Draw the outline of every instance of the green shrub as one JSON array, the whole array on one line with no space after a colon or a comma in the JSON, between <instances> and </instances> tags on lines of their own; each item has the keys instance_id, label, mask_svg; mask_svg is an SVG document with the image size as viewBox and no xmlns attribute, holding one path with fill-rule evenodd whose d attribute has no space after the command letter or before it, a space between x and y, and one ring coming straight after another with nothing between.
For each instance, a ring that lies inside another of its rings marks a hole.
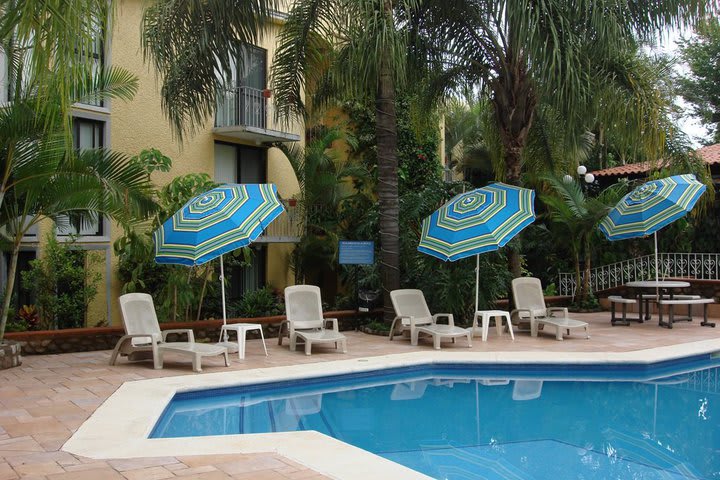
<instances>
[{"instance_id":1,"label":"green shrub","mask_svg":"<svg viewBox=\"0 0 720 480\"><path fill-rule=\"evenodd\" d=\"M279 296L269 287L263 288L245 293L240 300L233 302L228 309L228 315L231 317L238 317L249 318L282 315L284 312L284 308L279 299Z\"/></svg>"},{"instance_id":2,"label":"green shrub","mask_svg":"<svg viewBox=\"0 0 720 480\"><path fill-rule=\"evenodd\" d=\"M93 272L95 267L101 263L101 257L96 253L73 247L74 242L59 242L54 235L48 235L45 249L42 256L30 262L30 269L21 273L23 286L35 296L41 329L68 328L84 327L87 308L97 294L102 275L98 271Z\"/></svg>"}]
</instances>

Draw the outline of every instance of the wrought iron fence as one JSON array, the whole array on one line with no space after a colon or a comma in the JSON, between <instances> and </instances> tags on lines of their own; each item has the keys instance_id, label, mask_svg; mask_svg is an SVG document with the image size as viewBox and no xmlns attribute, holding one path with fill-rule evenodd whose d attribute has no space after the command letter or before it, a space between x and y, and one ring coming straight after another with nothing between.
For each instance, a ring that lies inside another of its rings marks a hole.
<instances>
[{"instance_id":1,"label":"wrought iron fence","mask_svg":"<svg viewBox=\"0 0 720 480\"><path fill-rule=\"evenodd\" d=\"M658 276L662 278L677 277L711 280L720 280L720 253L659 253L659 269ZM590 276L590 287L593 292L598 292L620 286L631 281L655 279L655 258L653 254L639 257L591 269ZM560 295L574 296L576 288L574 273L559 273L558 291Z\"/></svg>"}]
</instances>

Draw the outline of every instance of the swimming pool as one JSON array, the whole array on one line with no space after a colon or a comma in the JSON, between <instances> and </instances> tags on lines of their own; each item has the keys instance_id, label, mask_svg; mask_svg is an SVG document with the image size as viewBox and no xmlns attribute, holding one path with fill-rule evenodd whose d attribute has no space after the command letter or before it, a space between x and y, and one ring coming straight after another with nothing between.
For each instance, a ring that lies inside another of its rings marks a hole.
<instances>
[{"instance_id":1,"label":"swimming pool","mask_svg":"<svg viewBox=\"0 0 720 480\"><path fill-rule=\"evenodd\" d=\"M436 478L583 478L587 479L614 478L717 478L720 474L720 459L715 453L720 447L720 416L714 415L720 389L718 361L706 356L646 365L442 365L410 367L294 381L286 381L176 394L150 435L157 438L305 430L316 430Z\"/></svg>"}]
</instances>

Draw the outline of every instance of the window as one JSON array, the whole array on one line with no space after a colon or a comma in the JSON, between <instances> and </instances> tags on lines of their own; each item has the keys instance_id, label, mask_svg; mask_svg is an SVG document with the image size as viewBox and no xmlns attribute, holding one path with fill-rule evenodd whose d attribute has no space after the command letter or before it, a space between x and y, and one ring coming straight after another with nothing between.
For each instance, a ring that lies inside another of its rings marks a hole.
<instances>
[{"instance_id":1,"label":"window","mask_svg":"<svg viewBox=\"0 0 720 480\"><path fill-rule=\"evenodd\" d=\"M36 259L37 255L36 250L20 250L15 275L15 292L13 300L16 313L24 305L31 305L35 303L35 299L30 291L23 286L21 278L21 273L30 269L30 262ZM2 274L0 280L2 283L0 290L4 291L8 276L8 271L10 263L10 254L6 252L0 256L0 264L2 268Z\"/></svg>"},{"instance_id":2,"label":"window","mask_svg":"<svg viewBox=\"0 0 720 480\"><path fill-rule=\"evenodd\" d=\"M250 147L247 146L215 142L215 180L219 183L265 183L267 176L266 172L267 162L266 157L267 149Z\"/></svg>"},{"instance_id":3,"label":"window","mask_svg":"<svg viewBox=\"0 0 720 480\"><path fill-rule=\"evenodd\" d=\"M239 61L232 65L230 74L226 81L225 95L220 98L218 103L215 126L242 125L260 128L266 128L267 122L267 101L262 92L266 88L267 80L267 51L261 48L253 46L245 46L242 50ZM241 70L237 70L239 66L243 66Z\"/></svg>"},{"instance_id":4,"label":"window","mask_svg":"<svg viewBox=\"0 0 720 480\"><path fill-rule=\"evenodd\" d=\"M95 33L91 45L87 46L83 46L80 48L76 47L75 50L81 61L88 61L93 76L97 75L104 65L104 29L100 21L93 21L92 29ZM104 107L104 102L101 97L97 96L94 98L85 98L81 103L88 105L100 107Z\"/></svg>"},{"instance_id":5,"label":"window","mask_svg":"<svg viewBox=\"0 0 720 480\"><path fill-rule=\"evenodd\" d=\"M79 150L103 148L104 144L104 132L105 122L77 117L73 119L72 132L74 145ZM92 220L86 220L82 222L73 221L67 216L58 217L57 234L61 236L75 235L86 236L103 236L104 222L101 216Z\"/></svg>"},{"instance_id":6,"label":"window","mask_svg":"<svg viewBox=\"0 0 720 480\"><path fill-rule=\"evenodd\" d=\"M215 181L219 183L266 183L267 149L217 142L215 142ZM265 277L267 250L265 246L254 244L253 249L254 253L252 265L244 268L236 267L231 270L230 275L231 281L230 292L231 298L239 298L246 292L255 290L264 286L266 281Z\"/></svg>"}]
</instances>

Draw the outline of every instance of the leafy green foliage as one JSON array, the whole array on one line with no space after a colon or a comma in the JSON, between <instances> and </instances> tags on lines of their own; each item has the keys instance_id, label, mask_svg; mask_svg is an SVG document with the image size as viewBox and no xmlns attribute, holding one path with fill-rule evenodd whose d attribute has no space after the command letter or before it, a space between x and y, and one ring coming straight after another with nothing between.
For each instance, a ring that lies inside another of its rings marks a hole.
<instances>
[{"instance_id":1,"label":"leafy green foliage","mask_svg":"<svg viewBox=\"0 0 720 480\"><path fill-rule=\"evenodd\" d=\"M23 286L35 296L38 308L40 328L44 330L59 328L77 328L85 326L87 308L97 294L102 277L96 267L103 262L98 253L74 248L71 242L60 242L52 235L48 235L42 257L30 262L30 269L21 273ZM26 312L28 318L32 312Z\"/></svg>"},{"instance_id":2,"label":"leafy green foliage","mask_svg":"<svg viewBox=\"0 0 720 480\"><path fill-rule=\"evenodd\" d=\"M679 78L679 90L684 99L692 105L692 113L706 125L711 141L708 143L720 143L720 19L710 16L698 23L695 32L695 36L682 42L680 48L682 60L691 68L689 73Z\"/></svg>"},{"instance_id":3,"label":"leafy green foliage","mask_svg":"<svg viewBox=\"0 0 720 480\"><path fill-rule=\"evenodd\" d=\"M278 293L269 287L264 287L253 291L249 291L244 294L240 300L232 303L229 307L229 316L236 317L248 318L281 315L284 313L284 306L281 302Z\"/></svg>"},{"instance_id":4,"label":"leafy green foliage","mask_svg":"<svg viewBox=\"0 0 720 480\"><path fill-rule=\"evenodd\" d=\"M205 173L193 173L175 178L154 194L158 199L159 211L149 224L126 229L123 236L117 239L113 247L119 261L118 272L123 285L122 293L137 292L153 293L160 320L176 321L189 319L191 310L200 313L203 297L208 289L213 290L210 286L212 278L218 279L212 262L201 267L193 268L177 265L156 264L152 233L194 196L214 188L218 185ZM133 161L150 171L170 169L172 161L156 149L142 151Z\"/></svg>"}]
</instances>

